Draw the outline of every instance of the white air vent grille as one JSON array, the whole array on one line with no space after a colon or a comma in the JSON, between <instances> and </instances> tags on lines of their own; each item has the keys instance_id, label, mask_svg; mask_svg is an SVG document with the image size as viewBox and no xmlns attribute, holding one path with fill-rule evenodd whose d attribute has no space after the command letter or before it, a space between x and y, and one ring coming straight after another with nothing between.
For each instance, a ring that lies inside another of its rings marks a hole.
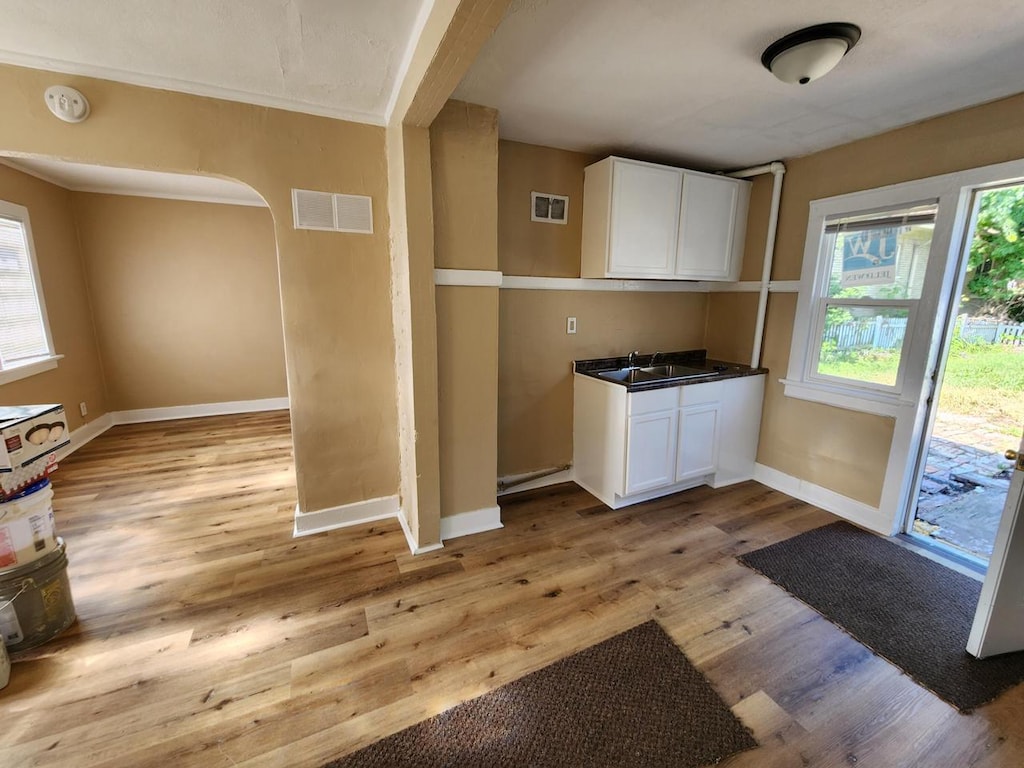
<instances>
[{"instance_id":1,"label":"white air vent grille","mask_svg":"<svg viewBox=\"0 0 1024 768\"><path fill-rule=\"evenodd\" d=\"M292 189L294 225L296 229L306 229L373 234L372 197L358 195L336 194L308 190Z\"/></svg>"}]
</instances>

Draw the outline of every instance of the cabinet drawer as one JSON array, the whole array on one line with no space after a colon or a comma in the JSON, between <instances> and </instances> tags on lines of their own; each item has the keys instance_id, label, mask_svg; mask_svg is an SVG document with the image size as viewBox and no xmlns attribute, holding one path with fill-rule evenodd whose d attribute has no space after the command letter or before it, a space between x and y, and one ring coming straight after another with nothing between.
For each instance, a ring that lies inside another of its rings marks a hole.
<instances>
[{"instance_id":1,"label":"cabinet drawer","mask_svg":"<svg viewBox=\"0 0 1024 768\"><path fill-rule=\"evenodd\" d=\"M707 383L686 385L679 387L679 396L678 405L685 406L706 403L718 402L721 398L722 382L709 382Z\"/></svg>"},{"instance_id":2,"label":"cabinet drawer","mask_svg":"<svg viewBox=\"0 0 1024 768\"><path fill-rule=\"evenodd\" d=\"M659 411L671 410L677 407L679 395L678 388L672 387L648 391L629 393L628 414L633 415L651 413Z\"/></svg>"}]
</instances>

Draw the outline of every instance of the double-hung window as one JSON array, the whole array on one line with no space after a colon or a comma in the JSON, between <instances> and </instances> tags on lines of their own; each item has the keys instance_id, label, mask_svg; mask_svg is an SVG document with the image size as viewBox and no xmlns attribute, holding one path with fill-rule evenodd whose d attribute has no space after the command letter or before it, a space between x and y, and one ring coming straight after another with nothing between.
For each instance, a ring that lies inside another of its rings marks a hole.
<instances>
[{"instance_id":1,"label":"double-hung window","mask_svg":"<svg viewBox=\"0 0 1024 768\"><path fill-rule=\"evenodd\" d=\"M818 292L814 300L812 333L804 380L846 385L897 394L901 391L906 362L905 348L912 335L917 308L921 298L930 252L937 205L925 204L897 210L825 218L820 240Z\"/></svg>"},{"instance_id":2,"label":"double-hung window","mask_svg":"<svg viewBox=\"0 0 1024 768\"><path fill-rule=\"evenodd\" d=\"M0 200L0 384L53 367L57 358L54 354L36 262L28 211L22 206Z\"/></svg>"}]
</instances>

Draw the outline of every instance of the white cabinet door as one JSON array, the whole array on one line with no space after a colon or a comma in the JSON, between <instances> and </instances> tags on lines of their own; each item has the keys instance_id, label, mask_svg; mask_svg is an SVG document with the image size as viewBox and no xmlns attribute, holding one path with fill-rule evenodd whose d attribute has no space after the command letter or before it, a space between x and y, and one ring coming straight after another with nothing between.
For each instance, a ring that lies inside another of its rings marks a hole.
<instances>
[{"instance_id":1,"label":"white cabinet door","mask_svg":"<svg viewBox=\"0 0 1024 768\"><path fill-rule=\"evenodd\" d=\"M736 279L738 275L735 242L741 187L737 180L686 173L683 182L681 217L675 273L677 277L692 279Z\"/></svg>"},{"instance_id":2,"label":"white cabinet door","mask_svg":"<svg viewBox=\"0 0 1024 768\"><path fill-rule=\"evenodd\" d=\"M608 276L671 277L675 269L679 221L679 211L682 182L682 171L674 168L624 161L616 159L614 163L611 190L611 214L607 271Z\"/></svg>"},{"instance_id":3,"label":"white cabinet door","mask_svg":"<svg viewBox=\"0 0 1024 768\"><path fill-rule=\"evenodd\" d=\"M677 429L677 410L638 415L629 417L628 428L625 484L625 495L672 484L675 479Z\"/></svg>"},{"instance_id":4,"label":"white cabinet door","mask_svg":"<svg viewBox=\"0 0 1024 768\"><path fill-rule=\"evenodd\" d=\"M678 446L674 481L679 482L715 472L717 467L719 439L719 403L708 403L685 407L679 410L678 429Z\"/></svg>"}]
</instances>

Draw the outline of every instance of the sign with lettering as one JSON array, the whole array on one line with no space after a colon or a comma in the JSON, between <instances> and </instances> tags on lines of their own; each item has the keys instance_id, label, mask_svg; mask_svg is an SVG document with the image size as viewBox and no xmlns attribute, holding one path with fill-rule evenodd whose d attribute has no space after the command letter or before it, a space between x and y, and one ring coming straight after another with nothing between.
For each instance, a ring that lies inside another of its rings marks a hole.
<instances>
[{"instance_id":1,"label":"sign with lettering","mask_svg":"<svg viewBox=\"0 0 1024 768\"><path fill-rule=\"evenodd\" d=\"M860 231L848 232L844 234L842 277L841 284L843 288L871 285L893 284L896 280L896 259L900 226Z\"/></svg>"}]
</instances>

